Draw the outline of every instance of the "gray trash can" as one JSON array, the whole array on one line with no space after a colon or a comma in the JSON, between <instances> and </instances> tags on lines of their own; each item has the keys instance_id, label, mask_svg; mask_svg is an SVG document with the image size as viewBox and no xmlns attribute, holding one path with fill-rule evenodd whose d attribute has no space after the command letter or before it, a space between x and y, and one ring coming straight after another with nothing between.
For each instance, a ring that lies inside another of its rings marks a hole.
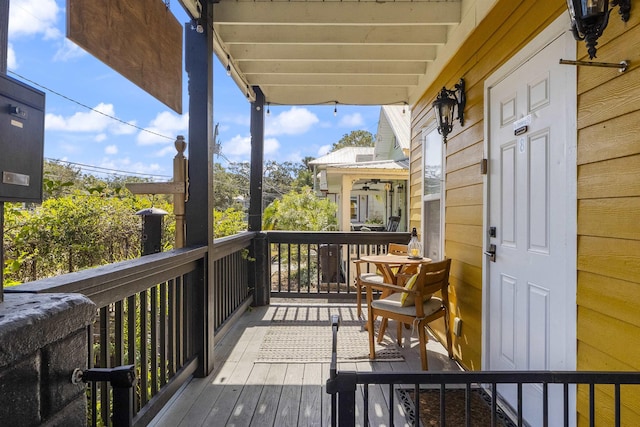
<instances>
[{"instance_id":1,"label":"gray trash can","mask_svg":"<svg viewBox=\"0 0 640 427\"><path fill-rule=\"evenodd\" d=\"M324 244L319 246L320 255L321 277L323 283L334 282L344 283L345 279L344 273L342 267L340 252L340 245L336 244Z\"/></svg>"}]
</instances>

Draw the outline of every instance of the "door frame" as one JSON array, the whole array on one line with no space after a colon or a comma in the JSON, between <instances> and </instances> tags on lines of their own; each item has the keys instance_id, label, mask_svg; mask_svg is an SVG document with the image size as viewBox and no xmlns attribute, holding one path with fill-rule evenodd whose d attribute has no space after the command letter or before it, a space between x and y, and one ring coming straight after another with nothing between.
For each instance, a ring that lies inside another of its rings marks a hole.
<instances>
[{"instance_id":1,"label":"door frame","mask_svg":"<svg viewBox=\"0 0 640 427\"><path fill-rule=\"evenodd\" d=\"M569 102L567 106L570 110L567 115L568 119L565 126L566 140L566 164L567 176L574 178L567 183L567 211L575 214L567 216L565 225L567 241L567 264L564 276L566 285L567 317L567 343L566 366L575 369L577 357L577 307L576 300L577 278L577 74L576 67L570 66L567 70L570 79L576 83L565 89ZM569 15L565 12L488 77L484 83L484 158L489 159L490 133L490 90L556 39L563 38L565 57L569 59L576 59L577 43L568 29ZM490 353L489 344L490 340L489 315L489 264L488 257L483 255L482 268L482 357L481 370L488 370L490 365ZM483 179L483 251L488 247L489 241L488 231L489 203L489 174L484 174Z\"/></svg>"}]
</instances>

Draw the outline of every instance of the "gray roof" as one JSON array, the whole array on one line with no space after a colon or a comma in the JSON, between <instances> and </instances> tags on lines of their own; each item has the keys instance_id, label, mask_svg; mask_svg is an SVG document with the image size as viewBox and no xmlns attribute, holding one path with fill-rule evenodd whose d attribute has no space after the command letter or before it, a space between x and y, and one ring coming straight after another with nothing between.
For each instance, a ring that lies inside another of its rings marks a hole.
<instances>
[{"instance_id":1,"label":"gray roof","mask_svg":"<svg viewBox=\"0 0 640 427\"><path fill-rule=\"evenodd\" d=\"M395 135L398 143L402 149L410 149L410 123L411 113L408 106L398 106L386 105L381 107L381 122L383 114L384 114L392 131Z\"/></svg>"},{"instance_id":2,"label":"gray roof","mask_svg":"<svg viewBox=\"0 0 640 427\"><path fill-rule=\"evenodd\" d=\"M308 163L313 165L346 164L356 163L358 156L369 155L373 158L374 151L374 147L345 147L313 160Z\"/></svg>"},{"instance_id":3,"label":"gray roof","mask_svg":"<svg viewBox=\"0 0 640 427\"><path fill-rule=\"evenodd\" d=\"M346 169L379 169L392 170L390 169L399 170L409 170L409 159L404 159L402 160L391 160L375 161L361 162L346 164L335 164L329 165L333 168Z\"/></svg>"}]
</instances>

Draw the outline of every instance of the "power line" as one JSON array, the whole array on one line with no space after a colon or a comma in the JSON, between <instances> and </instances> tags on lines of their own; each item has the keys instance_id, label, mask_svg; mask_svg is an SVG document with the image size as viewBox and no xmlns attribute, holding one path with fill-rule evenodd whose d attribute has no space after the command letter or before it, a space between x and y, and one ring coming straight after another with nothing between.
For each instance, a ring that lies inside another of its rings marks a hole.
<instances>
[{"instance_id":1,"label":"power line","mask_svg":"<svg viewBox=\"0 0 640 427\"><path fill-rule=\"evenodd\" d=\"M19 74L12 70L8 70L8 72L24 80L49 92L89 110L97 113L123 124L134 128L144 132L173 141L177 138L174 137L170 137L125 121L117 117L107 114L71 98L45 86Z\"/></svg>"},{"instance_id":2,"label":"power line","mask_svg":"<svg viewBox=\"0 0 640 427\"><path fill-rule=\"evenodd\" d=\"M116 169L102 167L73 162L61 160L59 159L45 158L46 160L51 162L62 163L72 166L77 166L83 170L88 170L98 172L116 174L116 175L135 176L157 177L164 178L172 178L171 176L158 174L141 173Z\"/></svg>"}]
</instances>

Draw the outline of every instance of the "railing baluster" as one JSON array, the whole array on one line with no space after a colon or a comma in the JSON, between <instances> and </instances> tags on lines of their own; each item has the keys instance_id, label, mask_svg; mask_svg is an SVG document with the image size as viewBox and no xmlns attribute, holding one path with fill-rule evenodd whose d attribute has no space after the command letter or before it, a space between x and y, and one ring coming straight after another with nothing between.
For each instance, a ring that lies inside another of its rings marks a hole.
<instances>
[{"instance_id":1,"label":"railing baluster","mask_svg":"<svg viewBox=\"0 0 640 427\"><path fill-rule=\"evenodd\" d=\"M89 418L92 426L96 426L98 418L97 407L97 384L93 382L90 386L90 394L89 409L91 412ZM88 356L87 364L88 368L93 368L95 359L94 348L94 327L91 323L87 328Z\"/></svg>"},{"instance_id":2,"label":"railing baluster","mask_svg":"<svg viewBox=\"0 0 640 427\"><path fill-rule=\"evenodd\" d=\"M148 401L148 376L149 366L148 359L149 355L148 346L148 307L147 291L142 291L140 294L140 334L139 338L140 342L140 378L139 376L140 387L141 405L144 406Z\"/></svg>"},{"instance_id":3,"label":"railing baluster","mask_svg":"<svg viewBox=\"0 0 640 427\"><path fill-rule=\"evenodd\" d=\"M320 244L316 244L316 267L317 265L316 273L317 293L318 294L320 294L321 274L320 253Z\"/></svg>"},{"instance_id":4,"label":"railing baluster","mask_svg":"<svg viewBox=\"0 0 640 427\"><path fill-rule=\"evenodd\" d=\"M364 400L363 405L364 419L363 423L364 427L369 425L369 384L364 384L363 387L363 392L364 390L363 397Z\"/></svg>"},{"instance_id":5,"label":"railing baluster","mask_svg":"<svg viewBox=\"0 0 640 427\"><path fill-rule=\"evenodd\" d=\"M312 286L311 275L312 268L311 267L311 244L307 244L306 246L307 258L306 263L307 261L306 277L307 275L307 293L310 294Z\"/></svg>"},{"instance_id":6,"label":"railing baluster","mask_svg":"<svg viewBox=\"0 0 640 427\"><path fill-rule=\"evenodd\" d=\"M589 422L591 427L595 427L595 384L590 382L589 387Z\"/></svg>"},{"instance_id":7,"label":"railing baluster","mask_svg":"<svg viewBox=\"0 0 640 427\"><path fill-rule=\"evenodd\" d=\"M99 346L100 346L98 363L100 367L106 368L110 367L109 360L109 320L108 307L102 307L99 311ZM100 392L101 412L102 420L106 427L110 425L109 383L100 383Z\"/></svg>"},{"instance_id":8,"label":"railing baluster","mask_svg":"<svg viewBox=\"0 0 640 427\"><path fill-rule=\"evenodd\" d=\"M471 397L472 399L471 392L471 384L467 382L465 390L465 423L466 427L470 427L471 423Z\"/></svg>"},{"instance_id":9,"label":"railing baluster","mask_svg":"<svg viewBox=\"0 0 640 427\"><path fill-rule=\"evenodd\" d=\"M620 384L614 384L614 395L615 417L615 426L618 427L620 426L621 419L620 408Z\"/></svg>"},{"instance_id":10,"label":"railing baluster","mask_svg":"<svg viewBox=\"0 0 640 427\"><path fill-rule=\"evenodd\" d=\"M419 417L420 411L420 386L417 382L415 385L414 383L414 393L415 397L414 402L414 411L415 415L414 420L414 426L419 426L420 424L420 415ZM443 424L441 423L441 425L445 425Z\"/></svg>"},{"instance_id":11,"label":"railing baluster","mask_svg":"<svg viewBox=\"0 0 640 427\"><path fill-rule=\"evenodd\" d=\"M497 385L494 381L494 383L492 383L492 392L491 413L491 423L492 427L496 427L497 417L497 402L498 396L497 389Z\"/></svg>"},{"instance_id":12,"label":"railing baluster","mask_svg":"<svg viewBox=\"0 0 640 427\"><path fill-rule=\"evenodd\" d=\"M115 303L114 314L114 366L118 366L123 365L124 355L124 324L123 320L124 314L124 307L123 301L118 301Z\"/></svg>"},{"instance_id":13,"label":"railing baluster","mask_svg":"<svg viewBox=\"0 0 640 427\"><path fill-rule=\"evenodd\" d=\"M522 399L523 391L523 387L522 383L517 383L517 419L518 427L522 427L523 423L523 404Z\"/></svg>"},{"instance_id":14,"label":"railing baluster","mask_svg":"<svg viewBox=\"0 0 640 427\"><path fill-rule=\"evenodd\" d=\"M440 425L445 426L446 426L446 415L445 411L446 407L446 402L445 395L446 393L445 384L441 384L440 389Z\"/></svg>"},{"instance_id":15,"label":"railing baluster","mask_svg":"<svg viewBox=\"0 0 640 427\"><path fill-rule=\"evenodd\" d=\"M151 395L152 397L156 395L158 391L158 323L158 287L153 287L150 292L151 302L151 307L150 330L151 335L150 340L151 348L150 346L151 370Z\"/></svg>"},{"instance_id":16,"label":"railing baluster","mask_svg":"<svg viewBox=\"0 0 640 427\"><path fill-rule=\"evenodd\" d=\"M175 297L176 311L176 327L174 332L176 343L176 367L178 368L182 366L184 362L184 344L183 323L184 320L183 305L184 290L181 276L176 279Z\"/></svg>"},{"instance_id":17,"label":"railing baluster","mask_svg":"<svg viewBox=\"0 0 640 427\"><path fill-rule=\"evenodd\" d=\"M567 427L569 426L569 385L565 383L563 387L564 415L564 425Z\"/></svg>"},{"instance_id":18,"label":"railing baluster","mask_svg":"<svg viewBox=\"0 0 640 427\"><path fill-rule=\"evenodd\" d=\"M282 274L281 276L282 268L282 261L281 263L282 257L281 244L279 243L277 244L278 262L278 292L282 292L281 283L282 285Z\"/></svg>"},{"instance_id":19,"label":"railing baluster","mask_svg":"<svg viewBox=\"0 0 640 427\"><path fill-rule=\"evenodd\" d=\"M394 425L395 408L394 397L394 386L391 382L389 385L389 425L392 426Z\"/></svg>"},{"instance_id":20,"label":"railing baluster","mask_svg":"<svg viewBox=\"0 0 640 427\"><path fill-rule=\"evenodd\" d=\"M168 321L169 327L168 340L169 354L168 352L169 377L171 378L177 373L177 343L176 339L177 327L176 298L176 282L174 278L168 282Z\"/></svg>"},{"instance_id":21,"label":"railing baluster","mask_svg":"<svg viewBox=\"0 0 640 427\"><path fill-rule=\"evenodd\" d=\"M287 292L291 292L291 275L292 270L291 259L291 244L287 244L287 269L288 267L287 276Z\"/></svg>"},{"instance_id":22,"label":"railing baluster","mask_svg":"<svg viewBox=\"0 0 640 427\"><path fill-rule=\"evenodd\" d=\"M169 351L168 347L167 332L167 324L168 320L167 311L167 282L160 283L160 305L159 328L159 332L160 338L159 342L160 366L160 388L167 384L168 377L167 372L167 355Z\"/></svg>"},{"instance_id":23,"label":"railing baluster","mask_svg":"<svg viewBox=\"0 0 640 427\"><path fill-rule=\"evenodd\" d=\"M302 277L301 272L302 274L301 263L301 245L297 243L297 279L298 277L297 284L297 292L300 293L302 289L301 287L302 283Z\"/></svg>"},{"instance_id":24,"label":"railing baluster","mask_svg":"<svg viewBox=\"0 0 640 427\"><path fill-rule=\"evenodd\" d=\"M548 396L548 382L547 384L546 382L542 384L543 390L543 426L547 427L549 423Z\"/></svg>"}]
</instances>

